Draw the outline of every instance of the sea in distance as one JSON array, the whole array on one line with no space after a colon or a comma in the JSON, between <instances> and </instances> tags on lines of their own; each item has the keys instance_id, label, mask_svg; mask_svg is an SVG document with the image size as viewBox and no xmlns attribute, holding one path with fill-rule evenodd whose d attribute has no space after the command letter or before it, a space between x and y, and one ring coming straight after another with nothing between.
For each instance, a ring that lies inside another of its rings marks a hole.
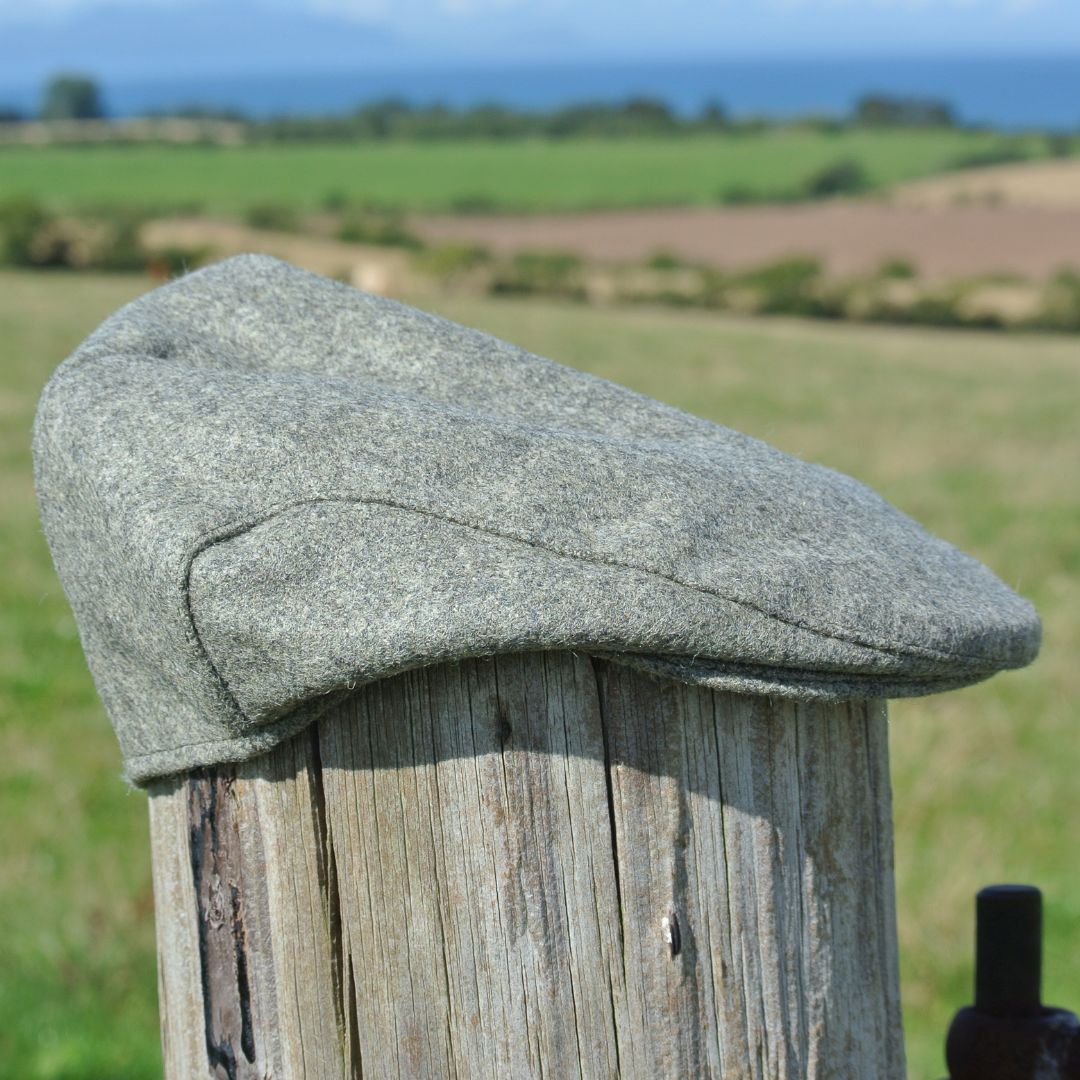
<instances>
[{"instance_id":1,"label":"sea in distance","mask_svg":"<svg viewBox=\"0 0 1080 1080\"><path fill-rule=\"evenodd\" d=\"M888 58L882 59L750 59L474 69L400 70L177 78L131 82L103 82L105 100L111 115L124 116L191 106L231 108L257 119L277 114L303 115L344 113L363 103L395 96L416 104L442 103L457 108L489 103L536 111L589 101L616 101L640 95L663 100L680 114L693 114L709 101L719 101L732 115L786 118L811 114L846 115L860 96L872 92L947 100L962 123L1009 129L1038 128L1080 130L1080 53L1072 56ZM33 110L40 87L4 87L0 74L0 101Z\"/></svg>"}]
</instances>

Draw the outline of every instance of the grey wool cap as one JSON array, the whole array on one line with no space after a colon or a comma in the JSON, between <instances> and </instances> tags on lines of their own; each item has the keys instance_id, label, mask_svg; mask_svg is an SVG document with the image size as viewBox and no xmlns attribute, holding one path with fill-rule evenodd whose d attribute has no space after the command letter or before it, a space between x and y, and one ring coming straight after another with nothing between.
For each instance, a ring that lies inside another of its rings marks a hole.
<instances>
[{"instance_id":1,"label":"grey wool cap","mask_svg":"<svg viewBox=\"0 0 1080 1080\"><path fill-rule=\"evenodd\" d=\"M1033 659L1041 633L1034 609L983 568L846 475L793 458L766 444L461 326L263 257L244 255L152 291L111 316L55 373L40 399L34 442L37 490L48 541L78 622L84 649L134 782L263 753L359 685L420 665L513 651L571 648L705 686L748 693L837 699L918 695L968 684Z\"/></svg>"}]
</instances>

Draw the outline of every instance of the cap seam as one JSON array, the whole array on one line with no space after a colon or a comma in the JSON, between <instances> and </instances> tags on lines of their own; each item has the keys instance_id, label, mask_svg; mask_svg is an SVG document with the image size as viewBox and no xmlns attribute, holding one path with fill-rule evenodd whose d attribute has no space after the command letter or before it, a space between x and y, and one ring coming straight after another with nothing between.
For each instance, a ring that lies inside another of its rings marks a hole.
<instances>
[{"instance_id":1,"label":"cap seam","mask_svg":"<svg viewBox=\"0 0 1080 1080\"><path fill-rule=\"evenodd\" d=\"M208 530L196 539L185 561L181 587L185 613L196 646L219 688L242 721L252 722L219 670L199 631L191 598L191 577L196 559L210 548L238 537L294 509L322 504L343 504L379 506L427 517L499 539L524 545L546 553L597 566L605 566L641 573L755 612L782 625L805 631L818 637L860 647L885 655L964 662L985 667L994 666L996 658L933 649L904 642L882 645L833 628L816 626L768 610L749 601L728 595L719 589L627 561L558 547L437 510L381 497L350 494L328 494L285 501Z\"/></svg>"}]
</instances>

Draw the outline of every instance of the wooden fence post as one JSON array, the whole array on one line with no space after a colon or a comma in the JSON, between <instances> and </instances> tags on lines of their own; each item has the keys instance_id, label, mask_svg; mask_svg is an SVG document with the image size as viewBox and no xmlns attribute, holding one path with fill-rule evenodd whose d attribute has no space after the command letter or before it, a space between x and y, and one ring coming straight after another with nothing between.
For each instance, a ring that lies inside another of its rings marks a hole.
<instances>
[{"instance_id":1,"label":"wooden fence post","mask_svg":"<svg viewBox=\"0 0 1080 1080\"><path fill-rule=\"evenodd\" d=\"M502 656L417 670L361 689L302 733L259 759L155 784L150 799L166 1077L171 1078L508 1077L739 1078L900 1078L904 1073L899 1004L885 704L878 702L823 704L711 692L566 651Z\"/></svg>"}]
</instances>

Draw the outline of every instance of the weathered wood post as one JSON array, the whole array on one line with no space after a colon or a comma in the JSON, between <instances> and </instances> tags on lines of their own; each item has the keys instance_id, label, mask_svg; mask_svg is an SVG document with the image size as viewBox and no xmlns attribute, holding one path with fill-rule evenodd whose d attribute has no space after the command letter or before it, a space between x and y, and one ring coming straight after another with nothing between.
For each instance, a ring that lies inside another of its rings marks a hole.
<instances>
[{"instance_id":1,"label":"weathered wood post","mask_svg":"<svg viewBox=\"0 0 1080 1080\"><path fill-rule=\"evenodd\" d=\"M885 697L957 687L1032 658L1039 631L1033 610L988 573L848 478L474 333L262 259L241 259L198 273L140 300L105 324L54 377L43 398L34 439L43 519L96 678L121 740L130 779L149 788L166 1076L172 1077L902 1077Z\"/></svg>"},{"instance_id":2,"label":"weathered wood post","mask_svg":"<svg viewBox=\"0 0 1080 1080\"><path fill-rule=\"evenodd\" d=\"M157 784L150 790L167 1076L204 1076L209 1061L223 1076L900 1077L903 1071L893 900L885 708L882 704L822 705L713 692L563 651L463 662L401 675L361 690L294 739L259 759Z\"/></svg>"}]
</instances>

